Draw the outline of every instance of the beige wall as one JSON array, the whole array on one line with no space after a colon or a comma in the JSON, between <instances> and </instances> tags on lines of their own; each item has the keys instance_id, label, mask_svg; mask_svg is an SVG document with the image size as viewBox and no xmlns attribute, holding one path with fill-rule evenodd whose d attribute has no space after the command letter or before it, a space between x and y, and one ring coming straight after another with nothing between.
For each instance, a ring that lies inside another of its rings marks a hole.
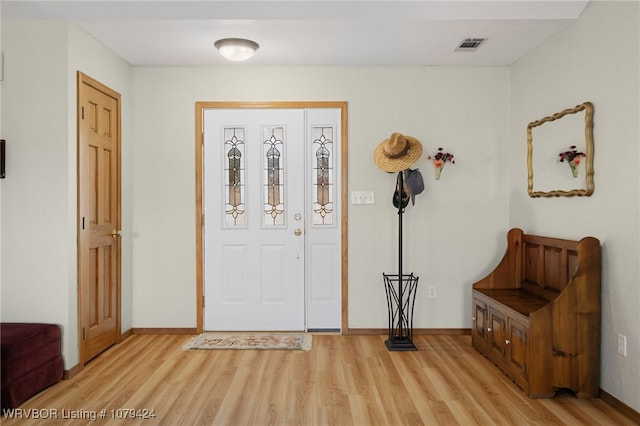
<instances>
[{"instance_id":1,"label":"beige wall","mask_svg":"<svg viewBox=\"0 0 640 426\"><path fill-rule=\"evenodd\" d=\"M67 117L68 90L66 75L66 24L60 22L26 23L2 22L5 69L2 96L3 135L8 144L7 178L2 183L2 321L46 321L62 325L64 334L63 351L73 360L73 350L70 346L68 317L71 309L69 294L73 271L70 266L74 253L69 251L68 242L75 232L69 228L68 215L68 140Z\"/></svg>"},{"instance_id":2,"label":"beige wall","mask_svg":"<svg viewBox=\"0 0 640 426\"><path fill-rule=\"evenodd\" d=\"M35 321L56 323L62 327L65 368L71 368L78 363L76 214L76 70L83 70L123 94L125 99L130 99L128 84L130 67L94 39L75 27L59 21L25 22L8 21L2 25L5 60L5 78L3 82L2 105L3 136L10 146L7 177L2 183L2 321ZM123 267L123 307L122 324L124 330L131 328L131 272L129 243L124 250L126 257ZM124 214L125 224L130 218L130 196L125 188ZM123 132L129 141L128 105L125 101Z\"/></svg>"},{"instance_id":3,"label":"beige wall","mask_svg":"<svg viewBox=\"0 0 640 426\"><path fill-rule=\"evenodd\" d=\"M405 271L414 271L420 278L421 286L438 285L438 300L428 300L423 286L416 303L415 328L468 328L470 323L470 284L503 254L497 245L507 219L507 174L505 145L508 127L508 68L502 67L325 67L136 67L134 71L134 195L133 322L136 327L192 327L196 326L195 293L195 102L232 100L255 101L347 100L349 116L349 190L374 190L375 205L347 205L349 216L349 328L385 328L387 324L386 300L381 274L397 272L397 212L391 202L396 177L378 170L371 159L375 146L396 130L419 138L426 153L416 165L423 171L427 189L405 213ZM440 180L436 182L427 155L442 146L456 154L456 165L447 165Z\"/></svg>"},{"instance_id":4,"label":"beige wall","mask_svg":"<svg viewBox=\"0 0 640 426\"><path fill-rule=\"evenodd\" d=\"M511 74L511 137L509 143L510 157L510 225L521 227L532 233L542 233L577 239L590 234L599 238L602 245L602 292L601 387L635 409L640 411L640 371L638 360L640 353L640 210L638 161L639 157L640 78L640 10L638 2L592 2L577 23L537 48L513 66ZM523 161L526 156L526 129L527 123L589 100L594 104L594 171L595 191L591 197L571 198L532 199L526 195L527 177ZM627 335L628 357L617 354L617 333Z\"/></svg>"}]
</instances>

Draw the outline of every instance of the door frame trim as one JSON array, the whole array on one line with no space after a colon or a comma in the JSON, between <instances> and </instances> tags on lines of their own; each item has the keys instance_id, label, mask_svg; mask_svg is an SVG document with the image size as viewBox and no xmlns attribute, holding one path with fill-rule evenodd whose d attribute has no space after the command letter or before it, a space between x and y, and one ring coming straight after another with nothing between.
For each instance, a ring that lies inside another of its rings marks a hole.
<instances>
[{"instance_id":1,"label":"door frame trim","mask_svg":"<svg viewBox=\"0 0 640 426\"><path fill-rule=\"evenodd\" d=\"M121 182L122 178L121 125L121 117L122 101L119 93L80 71L77 71L76 98L77 109L76 116L76 132L77 136L76 157L77 180L76 184L77 200L76 212L77 218L77 272L78 344L79 364L81 368L88 362L83 343L83 325L88 319L83 317L82 295L82 280L85 270L81 262L81 246L84 244L81 237L82 226L81 171L82 165L81 146L83 142L81 130L82 124L82 104L81 93L83 85L86 84L117 100L118 110L116 132L116 144L118 153L117 180L117 197L119 205L116 216L117 229L121 229L122 209L122 195ZM116 344L122 341L121 322L121 297L122 275L121 271L122 261L122 252L121 239L117 237L116 278L116 304L115 308L116 326Z\"/></svg>"},{"instance_id":2,"label":"door frame trim","mask_svg":"<svg viewBox=\"0 0 640 426\"><path fill-rule=\"evenodd\" d=\"M204 292L203 227L203 160L204 128L203 117L205 109L313 109L330 108L341 109L341 163L339 167L341 175L341 251L342 255L341 274L341 334L348 334L348 146L347 101L314 101L310 102L302 101L270 102L218 102L196 101L195 106L195 139L196 145L195 150L196 192L195 200L196 204L196 304L197 334L204 332Z\"/></svg>"}]
</instances>

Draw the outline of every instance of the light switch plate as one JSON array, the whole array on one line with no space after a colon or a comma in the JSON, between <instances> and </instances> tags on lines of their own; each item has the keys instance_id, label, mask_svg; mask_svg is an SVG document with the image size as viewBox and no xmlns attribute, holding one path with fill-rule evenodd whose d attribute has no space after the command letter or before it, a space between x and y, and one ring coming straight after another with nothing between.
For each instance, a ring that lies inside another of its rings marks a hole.
<instances>
[{"instance_id":1,"label":"light switch plate","mask_svg":"<svg viewBox=\"0 0 640 426\"><path fill-rule=\"evenodd\" d=\"M375 200L374 193L373 191L352 191L351 196L351 204L374 204Z\"/></svg>"}]
</instances>

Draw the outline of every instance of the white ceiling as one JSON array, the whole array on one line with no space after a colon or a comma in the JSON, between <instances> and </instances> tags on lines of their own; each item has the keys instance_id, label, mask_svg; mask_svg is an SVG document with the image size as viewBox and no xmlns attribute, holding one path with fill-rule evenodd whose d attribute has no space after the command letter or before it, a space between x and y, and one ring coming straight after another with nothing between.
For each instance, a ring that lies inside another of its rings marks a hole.
<instances>
[{"instance_id":1,"label":"white ceiling","mask_svg":"<svg viewBox=\"0 0 640 426\"><path fill-rule=\"evenodd\" d=\"M242 65L510 65L533 48L574 22L586 7L589 1L495 0L442 1L428 0L392 1L341 0L293 0L285 1L263 0L234 0L164 1L144 0L6 1L2 0L2 19L62 19L74 22L132 65L236 65L222 58L213 47L214 40L229 37L249 38L261 44L257 54ZM487 38L486 42L475 52L454 51L464 38Z\"/></svg>"}]
</instances>

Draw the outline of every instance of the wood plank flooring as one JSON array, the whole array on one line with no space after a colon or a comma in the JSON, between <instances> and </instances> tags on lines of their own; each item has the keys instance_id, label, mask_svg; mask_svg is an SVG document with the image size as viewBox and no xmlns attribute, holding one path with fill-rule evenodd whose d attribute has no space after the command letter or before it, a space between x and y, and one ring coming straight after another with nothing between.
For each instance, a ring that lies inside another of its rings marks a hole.
<instances>
[{"instance_id":1,"label":"wood plank flooring","mask_svg":"<svg viewBox=\"0 0 640 426\"><path fill-rule=\"evenodd\" d=\"M2 425L83 425L87 424L166 425L533 425L628 425L635 424L600 399L583 400L567 395L545 400L529 399L492 364L471 347L470 336L419 335L414 338L418 352L388 352L384 344L385 336L347 336L315 334L311 352L280 350L260 351L254 350L182 351L182 345L190 336L162 335L134 335L89 363L78 375L53 386L27 401L19 408L56 410L59 419L35 420L2 418ZM153 410L153 418L113 418L129 414L121 409ZM86 412L99 414L95 422L87 418L73 419L68 416L81 416Z\"/></svg>"}]
</instances>

